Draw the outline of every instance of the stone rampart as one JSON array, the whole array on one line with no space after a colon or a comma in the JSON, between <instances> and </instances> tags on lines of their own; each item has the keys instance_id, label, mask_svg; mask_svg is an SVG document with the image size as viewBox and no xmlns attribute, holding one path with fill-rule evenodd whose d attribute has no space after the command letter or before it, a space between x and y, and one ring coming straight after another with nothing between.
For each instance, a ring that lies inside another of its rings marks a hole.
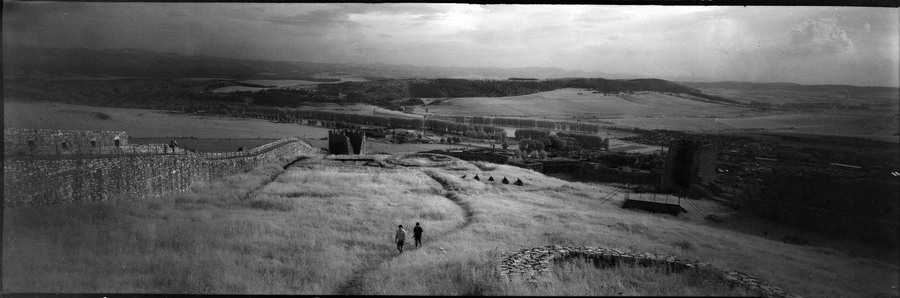
<instances>
[{"instance_id":1,"label":"stone rampart","mask_svg":"<svg viewBox=\"0 0 900 298\"><path fill-rule=\"evenodd\" d=\"M117 155L89 158L81 158L73 157L6 159L4 165L4 204L8 207L28 205L111 200L112 199L139 199L163 195L190 189L195 184L250 170L263 164L279 162L281 157L295 153L318 153L316 148L294 138L282 140L258 147L241 156L187 153L183 154L125 155Z\"/></svg>"},{"instance_id":2,"label":"stone rampart","mask_svg":"<svg viewBox=\"0 0 900 298\"><path fill-rule=\"evenodd\" d=\"M588 162L578 161L547 161L543 163L543 173L547 174L558 173L572 173L579 179L584 181L640 184L657 184L660 178L658 173L637 170L629 171Z\"/></svg>"},{"instance_id":3,"label":"stone rampart","mask_svg":"<svg viewBox=\"0 0 900 298\"><path fill-rule=\"evenodd\" d=\"M34 129L6 128L4 131L4 140L5 154L10 155L14 154L31 155L83 154L103 150L113 150L117 147L128 147L128 134L123 131L101 131Z\"/></svg>"},{"instance_id":4,"label":"stone rampart","mask_svg":"<svg viewBox=\"0 0 900 298\"><path fill-rule=\"evenodd\" d=\"M504 254L499 269L501 275L510 279L516 276L531 280L536 280L550 273L550 262L580 257L590 259L599 267L608 267L622 265L633 265L645 267L656 266L664 267L673 272L678 272L686 270L702 270L720 276L734 286L740 286L761 297L787 297L798 298L799 296L785 292L780 288L768 284L758 278L736 271L716 268L710 264L689 259L682 259L671 256L596 247L566 247L554 245L523 249L515 252Z\"/></svg>"},{"instance_id":5,"label":"stone rampart","mask_svg":"<svg viewBox=\"0 0 900 298\"><path fill-rule=\"evenodd\" d=\"M350 138L341 131L329 131L328 135L329 145L329 153L337 155L345 155L352 154L353 149L350 143Z\"/></svg>"}]
</instances>

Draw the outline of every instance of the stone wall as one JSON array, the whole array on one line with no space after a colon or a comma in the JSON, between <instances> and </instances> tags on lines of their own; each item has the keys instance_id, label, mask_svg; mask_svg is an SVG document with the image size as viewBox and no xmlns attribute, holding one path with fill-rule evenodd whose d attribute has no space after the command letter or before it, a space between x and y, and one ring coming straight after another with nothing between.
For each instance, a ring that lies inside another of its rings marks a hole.
<instances>
[{"instance_id":1,"label":"stone wall","mask_svg":"<svg viewBox=\"0 0 900 298\"><path fill-rule=\"evenodd\" d=\"M660 178L660 191L665 192L669 192L682 191L687 189L693 184L708 184L714 181L716 172L717 144L709 142L705 142L697 140L681 140L671 145L666 157L666 164L663 172Z\"/></svg>"},{"instance_id":2,"label":"stone wall","mask_svg":"<svg viewBox=\"0 0 900 298\"><path fill-rule=\"evenodd\" d=\"M664 267L675 273L686 270L702 270L722 277L734 286L740 286L761 297L800 297L786 292L780 288L768 284L757 278L741 272L713 267L711 264L688 259L682 259L671 256L595 247L566 247L554 245L548 246L523 249L515 252L504 254L499 269L501 275L511 280L514 276L521 277L527 280L535 281L550 273L550 262L580 257L590 259L599 267L607 267L623 265L634 265L646 267L655 266Z\"/></svg>"},{"instance_id":3,"label":"stone wall","mask_svg":"<svg viewBox=\"0 0 900 298\"><path fill-rule=\"evenodd\" d=\"M446 155L455 157L463 160L470 161L482 161L494 163L499 164L506 164L511 159L507 156L503 155L494 153L482 152L458 152L439 150L432 150L430 151L423 151L426 153L430 153Z\"/></svg>"},{"instance_id":4,"label":"stone wall","mask_svg":"<svg viewBox=\"0 0 900 298\"><path fill-rule=\"evenodd\" d=\"M627 171L596 164L588 164L580 167L577 176L589 181L619 183L648 184L657 184L661 176L657 173L638 171Z\"/></svg>"},{"instance_id":5,"label":"stone wall","mask_svg":"<svg viewBox=\"0 0 900 298\"><path fill-rule=\"evenodd\" d=\"M658 173L638 171L627 171L605 166L600 164L578 161L548 161L543 163L543 173L547 174L556 173L572 173L579 179L586 181L597 182L623 183L646 184L654 184L658 183L660 178Z\"/></svg>"},{"instance_id":6,"label":"stone wall","mask_svg":"<svg viewBox=\"0 0 900 298\"><path fill-rule=\"evenodd\" d=\"M814 172L801 174L792 173L785 171L775 171L765 176L761 184L750 187L747 194L740 197L741 206L750 212L765 218L800 227L832 235L885 244L894 247L900 247L900 241L897 237L900 232L900 204L897 199L900 195L900 188L896 181L891 182L868 178L838 177L829 177L824 174Z\"/></svg>"},{"instance_id":7,"label":"stone wall","mask_svg":"<svg viewBox=\"0 0 900 298\"><path fill-rule=\"evenodd\" d=\"M347 137L352 149L352 154L365 154L365 149L364 149L366 138L366 133L362 131L346 131L345 134Z\"/></svg>"},{"instance_id":8,"label":"stone wall","mask_svg":"<svg viewBox=\"0 0 900 298\"><path fill-rule=\"evenodd\" d=\"M116 140L118 140L118 147L125 147L129 146L127 133L123 131L101 131L33 129L5 128L4 133L4 140L5 154L21 154L44 155L69 154L92 152L103 150L113 150L117 147Z\"/></svg>"},{"instance_id":9,"label":"stone wall","mask_svg":"<svg viewBox=\"0 0 900 298\"><path fill-rule=\"evenodd\" d=\"M72 157L52 158L37 158L5 159L4 168L4 204L8 207L41 204L50 204L70 202L103 201L113 199L139 199L158 196L189 189L195 184L250 170L263 164L279 162L281 157L296 153L318 153L315 148L294 138L290 138L264 145L239 156L213 153L209 154L168 154L107 156L96 158L76 158Z\"/></svg>"},{"instance_id":10,"label":"stone wall","mask_svg":"<svg viewBox=\"0 0 900 298\"><path fill-rule=\"evenodd\" d=\"M349 137L341 131L329 131L328 135L329 143L329 153L337 155L345 155L352 154L353 150Z\"/></svg>"}]
</instances>

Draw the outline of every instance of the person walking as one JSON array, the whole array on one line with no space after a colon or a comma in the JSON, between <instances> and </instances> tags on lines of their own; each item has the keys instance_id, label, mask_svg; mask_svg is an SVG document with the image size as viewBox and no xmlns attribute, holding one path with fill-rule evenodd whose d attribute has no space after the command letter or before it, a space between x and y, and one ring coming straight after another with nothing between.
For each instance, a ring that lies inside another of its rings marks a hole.
<instances>
[{"instance_id":1,"label":"person walking","mask_svg":"<svg viewBox=\"0 0 900 298\"><path fill-rule=\"evenodd\" d=\"M421 245L421 239L422 237L423 229L417 221L416 225L413 230L414 234L413 236L414 238L416 248L420 247Z\"/></svg>"},{"instance_id":2,"label":"person walking","mask_svg":"<svg viewBox=\"0 0 900 298\"><path fill-rule=\"evenodd\" d=\"M396 231L394 239L397 244L397 248L400 252L401 254L403 251L403 247L406 237L406 233L408 233L404 230L402 225L399 225L398 230Z\"/></svg>"}]
</instances>

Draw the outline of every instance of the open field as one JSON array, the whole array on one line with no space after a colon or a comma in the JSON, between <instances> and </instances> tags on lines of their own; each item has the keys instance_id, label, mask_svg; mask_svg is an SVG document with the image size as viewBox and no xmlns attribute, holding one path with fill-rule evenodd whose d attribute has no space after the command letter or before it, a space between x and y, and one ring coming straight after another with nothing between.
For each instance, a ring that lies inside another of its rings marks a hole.
<instances>
[{"instance_id":1,"label":"open field","mask_svg":"<svg viewBox=\"0 0 900 298\"><path fill-rule=\"evenodd\" d=\"M738 89L716 88L697 88L706 94L720 96L730 99L746 103L754 101L759 102L776 104L791 103L809 103L816 102L835 103L853 105L865 104L876 105L882 105L884 104L896 106L898 103L898 95L895 90L873 91L862 93L846 92L830 92L826 90L818 92L791 90L774 90L770 89L758 90Z\"/></svg>"},{"instance_id":2,"label":"open field","mask_svg":"<svg viewBox=\"0 0 900 298\"><path fill-rule=\"evenodd\" d=\"M895 117L884 111L874 111L867 113L805 114L801 113L779 114L749 117L713 118L681 118L673 117L651 118L627 118L612 120L616 125L646 129L662 129L695 132L719 132L728 133L736 130L778 132L861 137L890 142L898 142L900 138L896 134L900 128L896 122Z\"/></svg>"},{"instance_id":3,"label":"open field","mask_svg":"<svg viewBox=\"0 0 900 298\"><path fill-rule=\"evenodd\" d=\"M251 84L265 86L265 87L233 86L218 88L210 91L214 93L224 93L238 91L256 91L276 88L299 89L304 89L313 88L319 84L323 84L353 81L367 81L367 79L350 77L317 77L323 79L336 79L340 81L332 82L325 82L305 80L285 80L281 79L277 80L265 79L258 79L239 81L241 83Z\"/></svg>"},{"instance_id":4,"label":"open field","mask_svg":"<svg viewBox=\"0 0 900 298\"><path fill-rule=\"evenodd\" d=\"M130 137L145 138L167 138L171 137L188 138L192 137L215 138L253 138L276 139L295 136L327 137L327 128L287 123L278 123L257 119L192 115L155 110L115 108L86 106L52 103L26 103L10 101L4 101L4 126L11 128L74 129L85 130L108 130L127 131ZM98 119L95 113L104 113L111 117L106 120Z\"/></svg>"},{"instance_id":5,"label":"open field","mask_svg":"<svg viewBox=\"0 0 900 298\"><path fill-rule=\"evenodd\" d=\"M427 106L429 112L448 115L493 116L523 116L539 118L572 120L572 117L593 118L612 123L617 126L647 129L660 129L709 132L733 130L762 130L774 132L802 133L828 135L855 136L894 142L898 141L897 133L900 129L900 121L896 110L882 110L842 111L836 110L815 112L761 111L757 109L738 107L698 101L657 93L640 93L633 95L616 95L606 96L578 89L561 89L528 95L496 98L457 98L445 100L440 104Z\"/></svg>"},{"instance_id":6,"label":"open field","mask_svg":"<svg viewBox=\"0 0 900 298\"><path fill-rule=\"evenodd\" d=\"M658 93L642 92L631 95L611 95L595 94L588 90L568 88L519 96L456 98L446 100L439 104L427 106L429 112L448 115L485 116L525 116L570 118L574 116L590 116L602 118L609 117L623 117L627 116L638 117L662 115L676 117L701 117L719 115L736 115L744 113L752 113L752 109L741 108L692 100Z\"/></svg>"},{"instance_id":7,"label":"open field","mask_svg":"<svg viewBox=\"0 0 900 298\"><path fill-rule=\"evenodd\" d=\"M381 168L312 159L302 161L289 168L265 167L172 197L140 201L25 207L5 210L3 265L4 286L7 292L65 292L290 294L477 295L617 295L727 295L735 292L690 276L664 276L647 269L595 269L579 264L558 264L546 288L501 280L495 275L500 252L550 244L609 247L666 254L709 262L716 266L746 272L793 293L808 297L887 297L899 295L900 268L894 263L897 252L806 233L812 246L782 244L780 237L798 231L737 214L709 201L693 201L685 207L691 212L678 217L620 210L623 194L614 195L609 202L600 199L615 190L610 186L568 182L516 167L483 163L454 162L444 167ZM399 254L389 239L399 223L408 228L420 221L425 229L424 247ZM465 174L523 179L525 187L459 178ZM701 219L707 214L718 214L725 222L717 224ZM591 282L577 276L607 276Z\"/></svg>"}]
</instances>

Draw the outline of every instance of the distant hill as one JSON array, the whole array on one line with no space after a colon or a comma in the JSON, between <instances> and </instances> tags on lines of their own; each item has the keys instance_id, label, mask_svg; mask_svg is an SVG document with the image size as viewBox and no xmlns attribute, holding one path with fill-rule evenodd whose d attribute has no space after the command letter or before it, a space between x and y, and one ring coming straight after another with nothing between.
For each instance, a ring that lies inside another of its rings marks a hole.
<instances>
[{"instance_id":1,"label":"distant hill","mask_svg":"<svg viewBox=\"0 0 900 298\"><path fill-rule=\"evenodd\" d=\"M726 89L749 90L781 90L811 92L821 92L838 93L845 92L849 93L882 92L898 92L899 88L891 87L869 86L835 85L803 85L799 84L782 82L772 83L758 83L727 81L722 81L718 82L678 82L678 84L699 89Z\"/></svg>"},{"instance_id":2,"label":"distant hill","mask_svg":"<svg viewBox=\"0 0 900 298\"><path fill-rule=\"evenodd\" d=\"M586 77L627 78L635 75L594 72L573 71L549 67L502 68L492 67L447 67L394 65L378 63L370 64L361 64L349 63L343 64L253 60L203 56L190 56L173 53L161 53L142 50L126 49L112 50L82 49L68 49L17 46L4 48L3 67L5 75L30 76L32 77L70 75L117 77L183 78L200 77L213 77L235 79L259 78L264 79L308 79L313 75L326 72L351 74L374 79L440 78L491 79L505 79L511 77L546 78Z\"/></svg>"}]
</instances>

